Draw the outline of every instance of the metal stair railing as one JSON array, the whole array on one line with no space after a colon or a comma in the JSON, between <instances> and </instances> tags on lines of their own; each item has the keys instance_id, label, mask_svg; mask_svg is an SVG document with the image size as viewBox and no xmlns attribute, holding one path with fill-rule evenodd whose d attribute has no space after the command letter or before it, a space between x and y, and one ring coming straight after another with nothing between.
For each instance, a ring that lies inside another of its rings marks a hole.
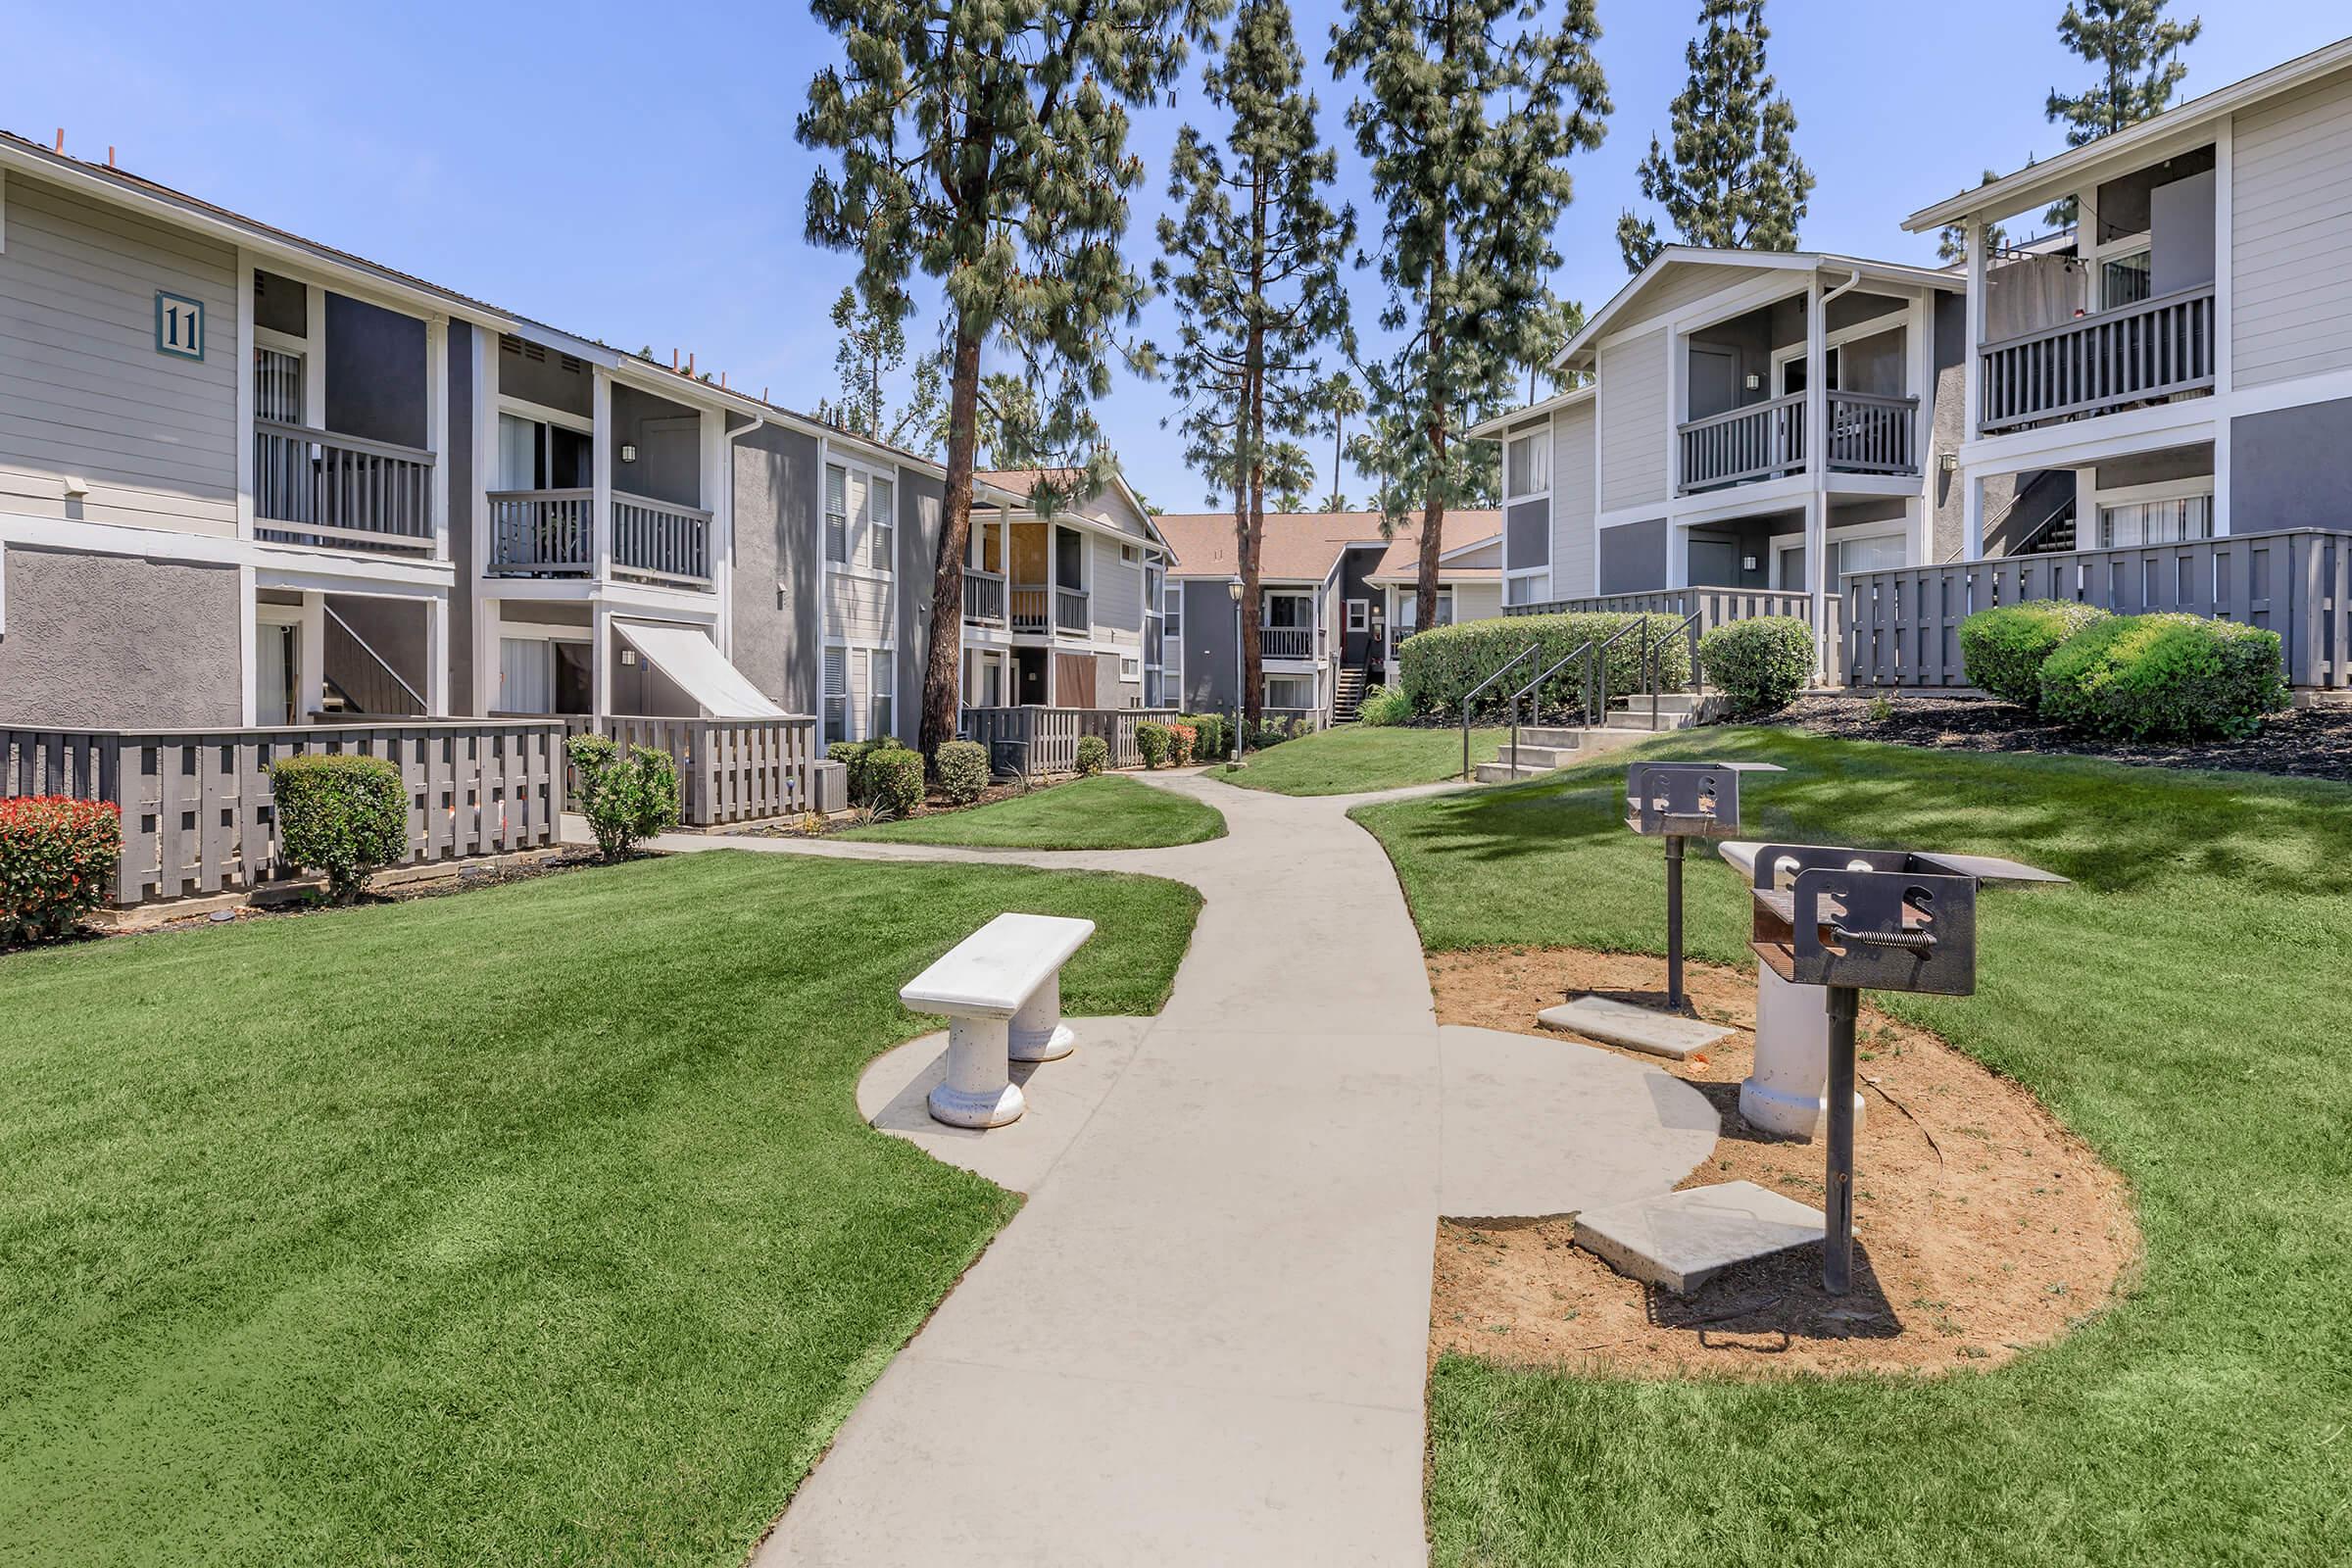
<instances>
[{"instance_id":1,"label":"metal stair railing","mask_svg":"<svg viewBox=\"0 0 2352 1568\"><path fill-rule=\"evenodd\" d=\"M1462 764L1461 775L1465 780L1472 776L1470 758L1470 730L1475 699L1502 678L1511 669L1539 651L1541 643L1531 641L1528 645L1496 668L1464 695L1462 706Z\"/></svg>"},{"instance_id":2,"label":"metal stair railing","mask_svg":"<svg viewBox=\"0 0 2352 1568\"><path fill-rule=\"evenodd\" d=\"M1642 675L1650 700L1650 730L1655 733L1658 727L1660 691L1662 683L1662 650L1678 636L1687 635L1690 642L1690 667L1693 682L1698 681L1700 667L1697 655L1697 612L1683 619L1654 641L1645 643L1642 653Z\"/></svg>"},{"instance_id":3,"label":"metal stair railing","mask_svg":"<svg viewBox=\"0 0 2352 1568\"><path fill-rule=\"evenodd\" d=\"M1649 615L1644 614L1621 627L1598 644L1587 671L1588 697L1585 710L1590 723L1605 725L1608 702L1606 657L1608 649L1622 638L1646 626Z\"/></svg>"},{"instance_id":4,"label":"metal stair railing","mask_svg":"<svg viewBox=\"0 0 2352 1568\"><path fill-rule=\"evenodd\" d=\"M1515 772L1519 762L1517 755L1519 743L1519 704L1533 693L1532 714L1536 724L1541 725L1541 688L1569 663L1592 653L1594 643L1588 639L1511 695L1509 764Z\"/></svg>"}]
</instances>

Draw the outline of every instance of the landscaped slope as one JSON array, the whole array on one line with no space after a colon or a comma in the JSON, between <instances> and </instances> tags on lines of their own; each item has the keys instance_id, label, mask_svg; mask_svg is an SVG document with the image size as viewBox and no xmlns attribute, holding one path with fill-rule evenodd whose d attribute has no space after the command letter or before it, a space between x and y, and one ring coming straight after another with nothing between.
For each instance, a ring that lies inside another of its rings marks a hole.
<instances>
[{"instance_id":1,"label":"landscaped slope","mask_svg":"<svg viewBox=\"0 0 2352 1568\"><path fill-rule=\"evenodd\" d=\"M1370 726L1351 723L1249 754L1248 766L1234 772L1214 766L1206 775L1239 786L1297 796L1336 795L1375 791L1456 778L1462 770L1462 738L1459 730ZM1479 728L1471 733L1471 762L1493 760L1502 731Z\"/></svg>"},{"instance_id":2,"label":"landscaped slope","mask_svg":"<svg viewBox=\"0 0 2352 1568\"><path fill-rule=\"evenodd\" d=\"M1939 848L2013 856L2077 879L2071 889L1988 889L1981 901L1981 989L1973 999L1874 998L2030 1086L2135 1185L2147 1250L2144 1275L2123 1304L1997 1372L1914 1381L1850 1378L1781 1383L1631 1383L1450 1357L1433 1375L1430 1521L1441 1563L1805 1561L1811 1563L2316 1563L2334 1559L2352 1523L2352 789L2063 760L1964 756L1732 730L1651 745L1651 754L1770 759L1791 769L1742 784L1754 837ZM1663 937L1661 850L1621 825L1623 767L1614 760L1531 786L1363 808L1357 815L1388 843L1430 948L1510 943L1656 951ZM1690 948L1705 957L1745 962L1746 896L1730 870L1691 866ZM1926 1332L1934 1303L1893 1301L1909 1332Z\"/></svg>"},{"instance_id":3,"label":"landscaped slope","mask_svg":"<svg viewBox=\"0 0 2352 1568\"><path fill-rule=\"evenodd\" d=\"M842 837L909 843L1032 850L1142 849L1191 844L1225 836L1226 826L1220 813L1197 801L1124 777L1104 775L1042 789L965 810L928 814L849 831Z\"/></svg>"},{"instance_id":4,"label":"landscaped slope","mask_svg":"<svg viewBox=\"0 0 2352 1568\"><path fill-rule=\"evenodd\" d=\"M1173 882L989 867L886 866L715 852L581 872L462 897L0 956L0 1554L56 1563L520 1562L740 1563L867 1384L1017 1203L1011 1196L859 1123L853 1084L871 1055L921 1029L894 994L930 959L1005 906L1095 918L1101 931L1065 971L1065 1002L1078 1014L1155 1011L1187 943L1198 896Z\"/></svg>"}]
</instances>

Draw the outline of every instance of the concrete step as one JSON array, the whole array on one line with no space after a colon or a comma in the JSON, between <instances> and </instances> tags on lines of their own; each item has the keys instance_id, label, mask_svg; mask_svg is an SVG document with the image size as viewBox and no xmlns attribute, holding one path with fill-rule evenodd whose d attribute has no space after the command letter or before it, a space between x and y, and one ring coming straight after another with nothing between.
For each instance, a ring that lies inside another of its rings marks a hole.
<instances>
[{"instance_id":1,"label":"concrete step","mask_svg":"<svg viewBox=\"0 0 2352 1568\"><path fill-rule=\"evenodd\" d=\"M1690 1295L1727 1267L1790 1249L1821 1244L1827 1227L1822 1212L1744 1180L1688 1189L1581 1211L1575 1219L1575 1243L1628 1276L1680 1295Z\"/></svg>"},{"instance_id":2,"label":"concrete step","mask_svg":"<svg viewBox=\"0 0 2352 1568\"><path fill-rule=\"evenodd\" d=\"M1607 719L1607 728L1644 733L1664 733L1690 727L1695 717L1689 711L1670 711L1661 707L1654 724L1647 707L1645 703L1634 710L1613 710Z\"/></svg>"},{"instance_id":3,"label":"concrete step","mask_svg":"<svg viewBox=\"0 0 2352 1568\"><path fill-rule=\"evenodd\" d=\"M1565 751L1577 749L1591 732L1587 729L1578 727L1524 725L1519 730L1522 748L1546 747Z\"/></svg>"},{"instance_id":4,"label":"concrete step","mask_svg":"<svg viewBox=\"0 0 2352 1568\"><path fill-rule=\"evenodd\" d=\"M1565 766L1581 759L1582 753L1575 747L1542 746L1523 742L1517 749L1515 757L1511 755L1512 750L1506 739L1497 749L1496 760L1508 760L1548 769Z\"/></svg>"},{"instance_id":5,"label":"concrete step","mask_svg":"<svg viewBox=\"0 0 2352 1568\"><path fill-rule=\"evenodd\" d=\"M1516 766L1500 760L1477 762L1474 771L1475 779L1481 783L1494 783L1510 782L1544 776L1553 771L1552 767L1524 762Z\"/></svg>"},{"instance_id":6,"label":"concrete step","mask_svg":"<svg viewBox=\"0 0 2352 1568\"><path fill-rule=\"evenodd\" d=\"M1619 725L1584 731L1579 750L1587 757L1619 749L1637 744L1651 735L1645 720L1640 728Z\"/></svg>"}]
</instances>

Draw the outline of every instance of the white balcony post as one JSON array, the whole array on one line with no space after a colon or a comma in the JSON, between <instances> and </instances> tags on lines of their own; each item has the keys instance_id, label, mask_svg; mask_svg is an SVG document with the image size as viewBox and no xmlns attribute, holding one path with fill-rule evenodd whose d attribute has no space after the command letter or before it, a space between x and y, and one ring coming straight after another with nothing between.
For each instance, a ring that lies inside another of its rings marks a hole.
<instances>
[{"instance_id":1,"label":"white balcony post","mask_svg":"<svg viewBox=\"0 0 2352 1568\"><path fill-rule=\"evenodd\" d=\"M320 285L309 284L306 293L306 344L303 379L305 396L304 422L313 429L326 429L326 349L325 302L327 291Z\"/></svg>"},{"instance_id":2,"label":"white balcony post","mask_svg":"<svg viewBox=\"0 0 2352 1568\"><path fill-rule=\"evenodd\" d=\"M601 604L592 604L592 710L600 722L612 716L612 644L609 611Z\"/></svg>"},{"instance_id":3,"label":"white balcony post","mask_svg":"<svg viewBox=\"0 0 2352 1568\"><path fill-rule=\"evenodd\" d=\"M1965 225L1967 274L1963 367L1964 390L1964 442L1976 439L1981 433L1983 418L1981 374L1981 351L1984 340L1986 284L1985 224L1981 217L1971 216ZM1970 556L1975 557L1978 548L1972 542Z\"/></svg>"},{"instance_id":4,"label":"white balcony post","mask_svg":"<svg viewBox=\"0 0 2352 1568\"><path fill-rule=\"evenodd\" d=\"M241 250L236 254L237 279L237 366L236 374L237 533L240 538L251 538L255 530L255 456L257 401L255 382L255 314L254 264L249 254ZM252 660L252 638L248 637L246 659Z\"/></svg>"},{"instance_id":5,"label":"white balcony post","mask_svg":"<svg viewBox=\"0 0 2352 1568\"><path fill-rule=\"evenodd\" d=\"M612 444L612 386L609 372L600 367L593 368L591 457L592 483L591 525L593 532L597 581L611 580L612 545L612 466L614 455ZM600 652L598 676L601 683L609 677ZM599 713L606 712L600 695Z\"/></svg>"},{"instance_id":6,"label":"white balcony post","mask_svg":"<svg viewBox=\"0 0 2352 1568\"><path fill-rule=\"evenodd\" d=\"M301 621L298 652L299 674L293 720L298 726L310 723L312 714L323 706L325 681L323 652L325 614L324 594L317 592L304 592L301 599Z\"/></svg>"},{"instance_id":7,"label":"white balcony post","mask_svg":"<svg viewBox=\"0 0 2352 1568\"><path fill-rule=\"evenodd\" d=\"M426 321L426 371L427 446L435 456L435 465L425 472L433 559L445 561L450 558L448 489L450 483L448 426L448 390L447 318L436 318ZM446 712L445 707L435 707L433 712Z\"/></svg>"},{"instance_id":8,"label":"white balcony post","mask_svg":"<svg viewBox=\"0 0 2352 1568\"><path fill-rule=\"evenodd\" d=\"M1807 297L1806 467L1810 492L1806 510L1806 557L1817 670L1827 670L1829 656L1827 640L1827 499L1829 436L1825 290L1818 270L1811 275Z\"/></svg>"},{"instance_id":9,"label":"white balcony post","mask_svg":"<svg viewBox=\"0 0 2352 1568\"><path fill-rule=\"evenodd\" d=\"M425 706L430 716L440 717L450 716L450 698L449 622L451 604L448 599L436 596L425 601L427 655Z\"/></svg>"}]
</instances>

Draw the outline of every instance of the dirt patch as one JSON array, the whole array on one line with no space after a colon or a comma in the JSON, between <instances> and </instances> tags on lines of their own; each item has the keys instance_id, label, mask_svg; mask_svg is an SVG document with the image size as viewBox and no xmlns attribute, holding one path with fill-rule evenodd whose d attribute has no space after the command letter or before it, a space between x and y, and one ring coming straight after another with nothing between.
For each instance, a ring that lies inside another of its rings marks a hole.
<instances>
[{"instance_id":1,"label":"dirt patch","mask_svg":"<svg viewBox=\"0 0 2352 1568\"><path fill-rule=\"evenodd\" d=\"M1930 1034L1864 1007L1858 1037L1865 1114L1856 1139L1856 1265L1852 1291L1840 1298L1820 1291L1817 1249L1731 1269L1687 1299L1636 1283L1573 1245L1573 1217L1441 1224L1436 1248L1431 1349L1637 1376L1768 1376L1792 1372L1933 1371L1995 1365L2111 1304L2141 1246L2124 1181L2027 1093ZM1716 1105L1725 1128L1714 1152L1682 1186L1745 1179L1818 1207L1824 1199L1820 1146L1754 1131L1738 1114L1738 1091L1752 1062L1754 978L1716 966L1689 964L1686 984L1701 1016L1739 1030L1705 1057L1679 1064L1626 1051L1616 1053L1688 1081ZM1662 959L1529 948L1435 955L1428 961L1440 1021L1535 1034L1537 1010L1588 990L1651 1004L1662 999Z\"/></svg>"},{"instance_id":2,"label":"dirt patch","mask_svg":"<svg viewBox=\"0 0 2352 1568\"><path fill-rule=\"evenodd\" d=\"M2043 721L2025 710L1995 701L1920 695L1892 695L1883 698L1806 697L1767 722L1821 735L1969 752L2066 753L2145 765L2251 771L2352 782L2352 709L2339 706L2291 710L2270 715L2258 733L2243 740L2177 744L2097 740Z\"/></svg>"}]
</instances>

